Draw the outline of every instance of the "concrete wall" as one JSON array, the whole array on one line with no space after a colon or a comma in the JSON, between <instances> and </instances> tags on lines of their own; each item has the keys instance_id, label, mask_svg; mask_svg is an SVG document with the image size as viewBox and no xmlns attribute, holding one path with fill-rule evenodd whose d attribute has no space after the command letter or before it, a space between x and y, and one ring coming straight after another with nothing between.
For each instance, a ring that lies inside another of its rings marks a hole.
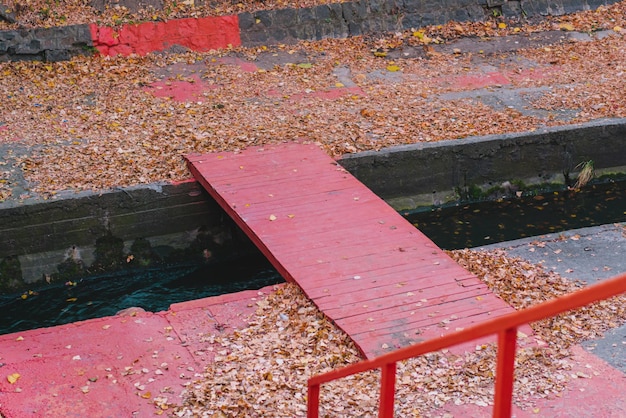
<instances>
[{"instance_id":1,"label":"concrete wall","mask_svg":"<svg viewBox=\"0 0 626 418\"><path fill-rule=\"evenodd\" d=\"M74 25L60 27L10 30L0 31L0 61L29 61L33 60L54 61L67 60L76 55L91 53L92 41L88 25Z\"/></svg>"},{"instance_id":2,"label":"concrete wall","mask_svg":"<svg viewBox=\"0 0 626 418\"><path fill-rule=\"evenodd\" d=\"M253 245L222 210L194 180L181 184L121 189L100 194L84 193L51 201L15 205L0 210L0 292L24 288L48 281L65 281L89 274L125 268L142 268L165 262L188 262L209 263L238 257L253 250Z\"/></svg>"},{"instance_id":3,"label":"concrete wall","mask_svg":"<svg viewBox=\"0 0 626 418\"><path fill-rule=\"evenodd\" d=\"M493 14L521 18L545 15L561 15L615 3L619 0L361 0L349 2L329 4L308 8L268 10L229 16L197 19L182 19L165 22L147 22L137 25L128 25L116 28L101 27L94 25L79 25L46 29L42 28L0 31L0 61L15 60L42 60L53 61L66 60L75 55L97 49L103 54L144 54L180 46L199 51L237 46L252 46L294 42L298 40L316 40L332 37L345 37L384 31L394 31L436 24L443 24L451 20L460 21L481 21ZM116 0L109 3L138 7L144 4L158 6L160 1ZM99 7L106 7L107 0L93 1Z\"/></svg>"},{"instance_id":4,"label":"concrete wall","mask_svg":"<svg viewBox=\"0 0 626 418\"><path fill-rule=\"evenodd\" d=\"M298 40L317 40L325 38L355 36L368 33L395 31L432 25L444 24L449 21L480 21L494 14L510 17L526 18L544 15L558 15L597 8L601 5L614 4L617 0L361 0L351 2L327 4L310 8L271 10L239 14L242 44L246 46L265 45L273 43L286 43Z\"/></svg>"},{"instance_id":5,"label":"concrete wall","mask_svg":"<svg viewBox=\"0 0 626 418\"><path fill-rule=\"evenodd\" d=\"M355 176L398 210L409 209L458 199L458 191L477 186L485 191L506 182L515 183L520 181L528 185L535 185L543 183L565 183L566 173L575 180L578 164L592 159L598 173L626 173L626 118L585 124L546 129L527 133L488 136L396 147L378 152L366 152L344 156L339 162Z\"/></svg>"}]
</instances>

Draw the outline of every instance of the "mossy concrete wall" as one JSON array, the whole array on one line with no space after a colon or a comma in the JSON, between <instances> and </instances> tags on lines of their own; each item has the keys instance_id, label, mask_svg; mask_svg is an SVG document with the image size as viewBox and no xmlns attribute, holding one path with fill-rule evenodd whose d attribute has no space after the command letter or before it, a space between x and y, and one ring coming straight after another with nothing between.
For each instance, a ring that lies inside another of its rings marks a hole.
<instances>
[{"instance_id":1,"label":"mossy concrete wall","mask_svg":"<svg viewBox=\"0 0 626 418\"><path fill-rule=\"evenodd\" d=\"M479 188L484 191L507 184L523 183L530 186L546 183L565 184L576 179L580 163L593 160L597 174L626 173L626 119L616 119L562 127L541 129L534 132L478 137L394 147L376 152L366 152L344 156L339 162L356 177L398 210L410 209L453 201L459 198L459 191L475 188Z\"/></svg>"},{"instance_id":2,"label":"mossy concrete wall","mask_svg":"<svg viewBox=\"0 0 626 418\"><path fill-rule=\"evenodd\" d=\"M253 250L253 246L219 206L201 188L194 180L176 185L158 185L120 189L100 194L82 193L55 200L6 205L0 211L0 292L19 290L47 282L71 280L85 275L126 268L141 268L163 263L193 262L208 263L235 257Z\"/></svg>"}]
</instances>

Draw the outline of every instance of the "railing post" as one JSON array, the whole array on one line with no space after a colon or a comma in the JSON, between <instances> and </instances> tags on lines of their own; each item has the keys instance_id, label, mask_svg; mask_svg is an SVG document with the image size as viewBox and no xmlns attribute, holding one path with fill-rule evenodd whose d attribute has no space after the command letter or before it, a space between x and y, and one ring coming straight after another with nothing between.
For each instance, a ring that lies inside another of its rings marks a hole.
<instances>
[{"instance_id":1,"label":"railing post","mask_svg":"<svg viewBox=\"0 0 626 418\"><path fill-rule=\"evenodd\" d=\"M512 407L512 400L514 377L516 347L517 335L517 327L505 329L498 334L498 347L497 366L495 380L495 394L493 414L494 418L500 418L511 417Z\"/></svg>"},{"instance_id":2,"label":"railing post","mask_svg":"<svg viewBox=\"0 0 626 418\"><path fill-rule=\"evenodd\" d=\"M315 384L313 385L309 385L308 389L307 404L307 418L319 418L319 406L320 384Z\"/></svg>"},{"instance_id":3,"label":"railing post","mask_svg":"<svg viewBox=\"0 0 626 418\"><path fill-rule=\"evenodd\" d=\"M392 418L394 413L395 392L396 374L396 362L391 362L382 366L379 413L379 418Z\"/></svg>"}]
</instances>

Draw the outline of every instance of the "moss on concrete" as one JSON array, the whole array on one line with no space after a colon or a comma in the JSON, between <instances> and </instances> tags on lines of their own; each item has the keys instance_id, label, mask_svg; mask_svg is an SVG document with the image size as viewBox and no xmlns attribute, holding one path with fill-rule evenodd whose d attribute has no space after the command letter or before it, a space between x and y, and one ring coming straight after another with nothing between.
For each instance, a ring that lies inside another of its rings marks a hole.
<instances>
[{"instance_id":1,"label":"moss on concrete","mask_svg":"<svg viewBox=\"0 0 626 418\"><path fill-rule=\"evenodd\" d=\"M95 255L95 260L89 270L93 272L108 271L113 271L122 268L126 263L126 256L124 252L124 242L121 238L114 236L109 232L96 240L94 255Z\"/></svg>"},{"instance_id":2,"label":"moss on concrete","mask_svg":"<svg viewBox=\"0 0 626 418\"><path fill-rule=\"evenodd\" d=\"M79 250L76 246L72 246L67 252L63 261L57 265L57 273L52 274L52 281L65 281L75 279L84 275L85 273L85 266L83 261L80 256Z\"/></svg>"},{"instance_id":3,"label":"moss on concrete","mask_svg":"<svg viewBox=\"0 0 626 418\"><path fill-rule=\"evenodd\" d=\"M161 260L159 256L155 253L149 240L145 238L137 238L131 246L130 251L126 259L128 264L133 267L149 267L160 262Z\"/></svg>"},{"instance_id":4,"label":"moss on concrete","mask_svg":"<svg viewBox=\"0 0 626 418\"><path fill-rule=\"evenodd\" d=\"M11 291L19 289L25 286L23 281L20 262L18 256L9 256L4 258L0 262L0 291Z\"/></svg>"}]
</instances>

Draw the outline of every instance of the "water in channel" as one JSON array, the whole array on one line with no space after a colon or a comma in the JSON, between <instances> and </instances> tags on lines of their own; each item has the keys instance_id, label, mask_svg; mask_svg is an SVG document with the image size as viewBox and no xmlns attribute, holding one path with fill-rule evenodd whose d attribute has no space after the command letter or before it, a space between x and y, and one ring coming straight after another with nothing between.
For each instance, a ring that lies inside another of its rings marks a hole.
<instances>
[{"instance_id":1,"label":"water in channel","mask_svg":"<svg viewBox=\"0 0 626 418\"><path fill-rule=\"evenodd\" d=\"M163 266L148 270L127 270L100 276L94 276L71 282L55 284L33 291L21 292L16 294L0 295L0 334L69 323L87 319L115 315L118 311L131 307L139 307L152 312L166 311L174 303L251 289L256 289L285 281L260 254L240 261L204 266L186 265Z\"/></svg>"},{"instance_id":2,"label":"water in channel","mask_svg":"<svg viewBox=\"0 0 626 418\"><path fill-rule=\"evenodd\" d=\"M473 247L573 229L626 221L626 181L588 185L580 191L562 190L517 198L453 205L446 207L440 207L402 214L441 248L450 250Z\"/></svg>"},{"instance_id":3,"label":"water in channel","mask_svg":"<svg viewBox=\"0 0 626 418\"><path fill-rule=\"evenodd\" d=\"M260 253L247 259L234 262L205 266L191 265L163 266L150 270L129 270L101 276L90 277L74 282L53 285L34 291L0 296L0 334L56 325L111 315L128 307L139 307L152 312L167 310L172 303L262 287L285 281ZM560 191L525 197L433 208L403 215L442 248L451 249L471 247L589 226L626 221L626 182L610 182L605 184L592 185L579 192Z\"/></svg>"}]
</instances>

